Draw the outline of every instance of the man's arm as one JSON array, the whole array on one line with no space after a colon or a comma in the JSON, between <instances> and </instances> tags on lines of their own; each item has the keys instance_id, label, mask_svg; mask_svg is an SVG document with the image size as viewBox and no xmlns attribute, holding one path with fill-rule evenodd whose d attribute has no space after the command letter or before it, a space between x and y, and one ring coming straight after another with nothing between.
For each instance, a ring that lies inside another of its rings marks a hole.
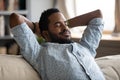
<instances>
[{"instance_id":1,"label":"man's arm","mask_svg":"<svg viewBox=\"0 0 120 80\"><path fill-rule=\"evenodd\" d=\"M40 29L39 28L38 22L36 22L33 24L33 22L27 19L27 18L21 15L16 13L13 13L10 15L10 20L9 21L10 21L10 26L12 28L23 23L26 22L30 29L39 36L40 35ZM34 30L34 29L36 29ZM35 32L34 31L35 31Z\"/></svg>"},{"instance_id":2,"label":"man's arm","mask_svg":"<svg viewBox=\"0 0 120 80\"><path fill-rule=\"evenodd\" d=\"M83 34L82 35L81 39L80 40L80 44L90 51L90 54L93 55L94 58L96 54L96 49L98 48L100 40L101 40L103 28L104 28L104 23L102 19L102 15L100 11L101 10L97 10L92 12L91 12L78 16L68 20L69 24L69 27L82 26L86 26L87 25L86 29L85 29Z\"/></svg>"},{"instance_id":3,"label":"man's arm","mask_svg":"<svg viewBox=\"0 0 120 80\"><path fill-rule=\"evenodd\" d=\"M91 12L75 17L68 20L66 21L68 21L68 25L70 28L78 26L83 26L88 25L89 21L94 18L102 18L102 15L100 10L96 10Z\"/></svg>"},{"instance_id":4,"label":"man's arm","mask_svg":"<svg viewBox=\"0 0 120 80\"><path fill-rule=\"evenodd\" d=\"M16 41L20 48L20 51L21 53L28 62L35 67L36 63L37 63L36 60L38 57L38 56L40 53L41 46L38 42L35 36L30 29L31 27L31 30L33 26L32 22L27 19L23 16L15 13L12 13L10 16L10 27L12 28L11 31L13 33L15 41ZM27 26L26 24L27 22Z\"/></svg>"}]
</instances>

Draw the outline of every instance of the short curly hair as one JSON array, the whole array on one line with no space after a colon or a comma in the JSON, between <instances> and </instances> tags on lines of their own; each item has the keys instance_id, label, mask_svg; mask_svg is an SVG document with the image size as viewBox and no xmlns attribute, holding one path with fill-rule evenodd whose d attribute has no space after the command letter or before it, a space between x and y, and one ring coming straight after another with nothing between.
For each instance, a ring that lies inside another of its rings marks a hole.
<instances>
[{"instance_id":1,"label":"short curly hair","mask_svg":"<svg viewBox=\"0 0 120 80\"><path fill-rule=\"evenodd\" d=\"M42 34L42 31L47 30L48 30L48 26L49 22L48 17L52 14L57 12L61 12L56 8L51 8L49 9L48 9L42 12L39 22L40 33L41 32Z\"/></svg>"}]
</instances>

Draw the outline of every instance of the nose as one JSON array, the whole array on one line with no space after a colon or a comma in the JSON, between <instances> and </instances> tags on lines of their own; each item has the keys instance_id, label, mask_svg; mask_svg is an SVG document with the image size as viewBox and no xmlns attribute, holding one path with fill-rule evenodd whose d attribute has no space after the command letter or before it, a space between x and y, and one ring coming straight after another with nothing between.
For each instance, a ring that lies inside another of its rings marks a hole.
<instances>
[{"instance_id":1,"label":"nose","mask_svg":"<svg viewBox=\"0 0 120 80\"><path fill-rule=\"evenodd\" d=\"M65 28L65 30L69 30L69 28L65 22L62 26L64 27L62 27L64 31Z\"/></svg>"}]
</instances>

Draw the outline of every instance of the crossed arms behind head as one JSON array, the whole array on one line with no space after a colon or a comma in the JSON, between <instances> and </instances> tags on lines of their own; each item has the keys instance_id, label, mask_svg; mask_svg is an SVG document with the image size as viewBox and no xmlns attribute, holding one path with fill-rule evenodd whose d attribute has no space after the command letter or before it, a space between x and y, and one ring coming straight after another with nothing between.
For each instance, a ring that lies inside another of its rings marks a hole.
<instances>
[{"instance_id":1,"label":"crossed arms behind head","mask_svg":"<svg viewBox=\"0 0 120 80\"><path fill-rule=\"evenodd\" d=\"M96 10L91 12L78 16L77 16L73 18L67 20L69 24L69 27L83 26L88 24L91 19L96 18L102 18L102 15L100 10ZM33 22L29 20L25 17L21 15L16 13L12 13L10 16L10 26L11 28L16 27L14 26L24 23L22 22L26 22L29 27L30 27L33 32L35 28L35 32L38 36L42 36L40 35L40 31L39 26L37 21L34 25ZM37 26L36 27L36 28L33 27Z\"/></svg>"}]
</instances>

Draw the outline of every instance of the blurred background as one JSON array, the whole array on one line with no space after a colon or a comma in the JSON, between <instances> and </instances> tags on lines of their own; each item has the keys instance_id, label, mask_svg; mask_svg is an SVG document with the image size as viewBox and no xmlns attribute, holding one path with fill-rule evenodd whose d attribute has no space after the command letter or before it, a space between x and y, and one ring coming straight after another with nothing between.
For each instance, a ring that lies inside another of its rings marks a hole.
<instances>
[{"instance_id":1,"label":"blurred background","mask_svg":"<svg viewBox=\"0 0 120 80\"><path fill-rule=\"evenodd\" d=\"M118 50L120 47L120 11L120 0L0 0L0 47L1 45L0 50L1 50L1 49L5 51L5 53L13 53L14 51L16 54L17 50L16 49L12 49L12 51L10 52L11 49L6 49L6 47L8 48L12 48L11 46L10 44L13 42L14 42L12 35L10 32L9 27L9 15L13 12L15 12L21 14L25 16L29 19L34 22L38 22L42 12L47 9L50 8L54 7L59 9L65 16L67 19L72 18L76 16L81 15L85 13L87 13L97 9L100 9L102 12L105 25L103 33L103 36L100 45L101 46L103 47L98 49L100 50L97 51L102 51L107 52L107 51L116 52L120 52L120 50ZM81 37L84 30L86 26L78 26L76 27L71 29L72 35L73 38L77 39ZM17 46L15 45L14 45L15 47L12 47L15 48ZM0 51L1 54L3 51ZM5 47L4 49L2 48ZM103 49L104 47L105 49ZM105 51L103 50L107 50Z\"/></svg>"}]
</instances>

